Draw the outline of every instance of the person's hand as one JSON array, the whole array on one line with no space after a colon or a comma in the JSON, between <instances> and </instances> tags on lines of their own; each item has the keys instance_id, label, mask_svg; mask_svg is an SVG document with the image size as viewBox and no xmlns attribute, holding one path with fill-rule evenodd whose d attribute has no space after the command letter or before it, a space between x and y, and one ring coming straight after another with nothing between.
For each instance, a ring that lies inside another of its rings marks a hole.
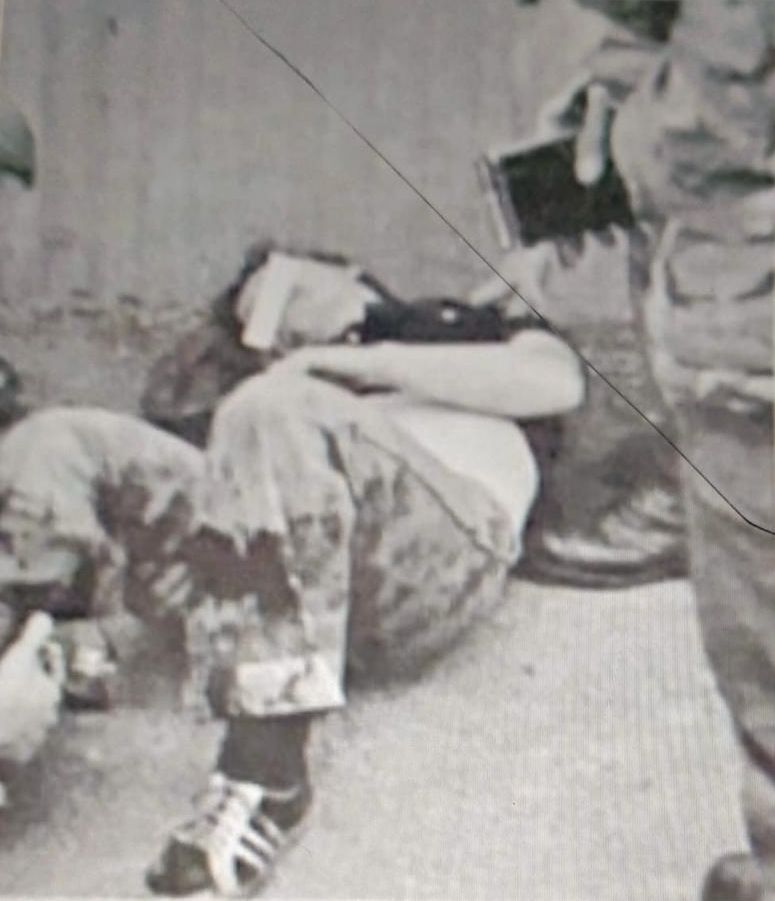
<instances>
[{"instance_id":1,"label":"person's hand","mask_svg":"<svg viewBox=\"0 0 775 901\"><path fill-rule=\"evenodd\" d=\"M509 303L514 302L524 306L524 313L529 311L524 301L533 306L540 306L550 274L559 263L558 249L556 243L551 241L544 241L530 247L518 246L508 253L498 266L499 275L494 275L469 293L468 300L476 306L494 303Z\"/></svg>"},{"instance_id":2,"label":"person's hand","mask_svg":"<svg viewBox=\"0 0 775 901\"><path fill-rule=\"evenodd\" d=\"M510 315L525 315L533 308L549 315L558 299L569 298L592 291L601 278L617 272L620 261L626 258L628 237L624 230L615 227L602 232L590 232L580 237L577 245L570 245L566 239L547 240L530 247L516 246L497 266L500 276L493 276L468 294L469 301L474 305L495 304Z\"/></svg>"},{"instance_id":3,"label":"person's hand","mask_svg":"<svg viewBox=\"0 0 775 901\"><path fill-rule=\"evenodd\" d=\"M574 169L577 180L583 185L593 185L604 175L610 156L609 138L614 107L608 89L585 73L572 82L560 93L546 103L539 113L538 138L548 140L575 132L575 152ZM548 283L554 274L574 267L583 253L585 239L609 245L621 245L622 236L618 229L611 228L588 236L564 237L543 241L531 247L519 246L510 253L499 267L500 276L494 276L469 294L469 300L475 304L494 303L512 298L515 293L509 285L533 306L540 306Z\"/></svg>"},{"instance_id":4,"label":"person's hand","mask_svg":"<svg viewBox=\"0 0 775 901\"><path fill-rule=\"evenodd\" d=\"M594 81L585 75L575 80L559 94L545 103L539 114L539 134L549 137L571 131L575 133L575 156L574 169L577 180L583 185L592 185L598 182L605 172L610 156L609 140L614 107L609 91L603 84Z\"/></svg>"},{"instance_id":5,"label":"person's hand","mask_svg":"<svg viewBox=\"0 0 775 901\"><path fill-rule=\"evenodd\" d=\"M577 180L584 185L595 185L602 177L607 167L610 154L609 140L613 111L608 92L604 86L593 83L587 88L586 95L587 101L582 124L576 137L575 148L575 164L574 169Z\"/></svg>"},{"instance_id":6,"label":"person's hand","mask_svg":"<svg viewBox=\"0 0 775 901\"><path fill-rule=\"evenodd\" d=\"M33 757L43 743L49 730L57 721L65 672L63 656L60 647L51 641L53 620L47 613L35 612L28 619L19 636L8 648L0 659L0 759L16 763L25 763Z\"/></svg>"}]
</instances>

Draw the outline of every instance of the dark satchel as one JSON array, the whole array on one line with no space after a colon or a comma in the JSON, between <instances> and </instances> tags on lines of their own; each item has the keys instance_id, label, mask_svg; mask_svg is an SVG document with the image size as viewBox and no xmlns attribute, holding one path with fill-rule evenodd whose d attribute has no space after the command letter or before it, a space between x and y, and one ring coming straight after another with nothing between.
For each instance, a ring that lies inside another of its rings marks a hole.
<instances>
[{"instance_id":1,"label":"dark satchel","mask_svg":"<svg viewBox=\"0 0 775 901\"><path fill-rule=\"evenodd\" d=\"M394 341L402 343L449 343L472 342L498 342L507 340L513 332L508 323L493 305L473 306L451 298L422 299L410 302L401 301L394 298L387 298L379 303L368 307L364 322L348 331L349 336L356 332L361 343L372 343L382 341Z\"/></svg>"}]
</instances>

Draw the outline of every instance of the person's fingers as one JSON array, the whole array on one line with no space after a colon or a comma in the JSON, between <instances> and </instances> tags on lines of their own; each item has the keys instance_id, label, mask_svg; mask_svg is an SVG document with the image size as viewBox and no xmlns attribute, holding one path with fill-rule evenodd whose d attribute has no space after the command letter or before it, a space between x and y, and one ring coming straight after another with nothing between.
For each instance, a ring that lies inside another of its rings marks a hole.
<instances>
[{"instance_id":1,"label":"person's fingers","mask_svg":"<svg viewBox=\"0 0 775 901\"><path fill-rule=\"evenodd\" d=\"M578 235L568 236L557 241L557 252L560 264L564 268L572 268L576 265L583 254L584 250L584 233Z\"/></svg>"},{"instance_id":2,"label":"person's fingers","mask_svg":"<svg viewBox=\"0 0 775 901\"><path fill-rule=\"evenodd\" d=\"M560 246L565 239L542 241L529 247L521 246L513 250L499 265L498 269L502 276L494 276L474 290L469 293L469 300L476 305L489 303L514 304L514 309L520 313L527 312L528 306L540 308L544 302L553 282L553 277L564 264Z\"/></svg>"},{"instance_id":3,"label":"person's fingers","mask_svg":"<svg viewBox=\"0 0 775 901\"><path fill-rule=\"evenodd\" d=\"M24 625L19 636L9 649L7 654L17 658L35 656L51 636L54 626L54 621L50 615L42 611L36 611L29 616Z\"/></svg>"},{"instance_id":4,"label":"person's fingers","mask_svg":"<svg viewBox=\"0 0 775 901\"><path fill-rule=\"evenodd\" d=\"M612 111L607 90L603 85L593 84L587 88L587 104L583 122L576 139L575 174L577 179L581 184L590 185L597 183L604 173L608 162L608 138Z\"/></svg>"}]
</instances>

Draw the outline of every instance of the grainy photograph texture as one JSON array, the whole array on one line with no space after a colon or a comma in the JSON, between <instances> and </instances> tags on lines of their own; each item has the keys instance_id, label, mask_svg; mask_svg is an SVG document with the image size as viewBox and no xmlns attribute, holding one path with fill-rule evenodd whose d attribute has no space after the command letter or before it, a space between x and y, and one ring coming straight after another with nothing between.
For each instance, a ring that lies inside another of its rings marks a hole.
<instances>
[{"instance_id":1,"label":"grainy photograph texture","mask_svg":"<svg viewBox=\"0 0 775 901\"><path fill-rule=\"evenodd\" d=\"M772 901L775 897L775 494L772 292L775 281L775 3L752 0L0 0L0 895L17 897L512 898L518 901Z\"/></svg>"}]
</instances>

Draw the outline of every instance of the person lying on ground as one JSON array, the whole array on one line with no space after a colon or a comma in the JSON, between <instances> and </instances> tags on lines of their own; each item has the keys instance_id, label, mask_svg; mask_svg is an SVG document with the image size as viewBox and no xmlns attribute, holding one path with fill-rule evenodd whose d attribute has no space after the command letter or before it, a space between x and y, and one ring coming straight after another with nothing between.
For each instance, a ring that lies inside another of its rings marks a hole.
<instances>
[{"instance_id":1,"label":"person lying on ground","mask_svg":"<svg viewBox=\"0 0 775 901\"><path fill-rule=\"evenodd\" d=\"M583 402L584 382L576 356L561 339L530 323L489 318L490 336L479 340L408 343L388 339L386 322L399 322L397 301L381 296L346 267L272 254L245 278L239 296L249 340L262 344L273 307L361 341L378 332L377 343L304 346L287 352L260 374L243 379L217 406L205 450L133 417L85 408L43 410L18 423L0 442L0 535L4 539L0 576L20 610L44 596L65 607L79 603L107 625L125 609L151 623L177 617L185 631L191 670L189 689L228 724L210 785L192 819L176 830L147 877L153 891L180 895L208 888L227 895L260 889L289 836L302 820L312 797L304 750L313 720L344 705L348 689L416 677L502 600L507 573L520 552L521 532L538 487L538 468L518 421L567 413ZM440 332L465 318L465 305L445 300L430 303ZM80 597L68 599L68 588L80 582ZM258 324L250 305L265 304Z\"/></svg>"}]
</instances>

